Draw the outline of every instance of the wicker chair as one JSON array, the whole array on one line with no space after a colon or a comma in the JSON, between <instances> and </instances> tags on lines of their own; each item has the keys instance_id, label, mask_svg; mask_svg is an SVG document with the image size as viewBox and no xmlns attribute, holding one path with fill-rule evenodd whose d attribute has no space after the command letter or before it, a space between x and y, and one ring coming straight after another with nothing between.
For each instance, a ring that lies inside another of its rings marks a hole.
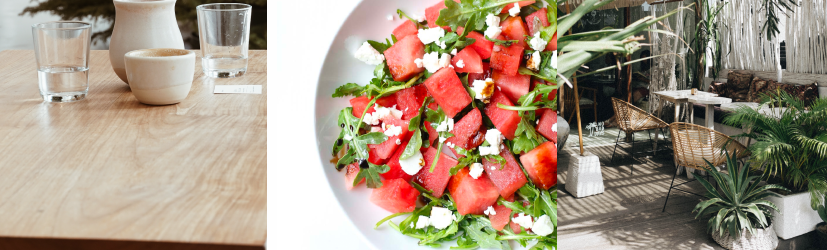
<instances>
[{"instance_id":1,"label":"wicker chair","mask_svg":"<svg viewBox=\"0 0 827 250\"><path fill-rule=\"evenodd\" d=\"M693 169L705 171L709 170L709 166L706 161L717 167L726 164L726 155L735 153L737 160L751 155L744 145L722 133L705 127L693 124L680 122L676 122L669 126L671 134L674 153L674 160L676 167L683 166L688 169ZM667 202L672 189L695 195L702 196L676 187L693 181L694 179L677 185L673 185L678 172L675 171L664 205L663 211L665 212Z\"/></svg>"},{"instance_id":2,"label":"wicker chair","mask_svg":"<svg viewBox=\"0 0 827 250\"><path fill-rule=\"evenodd\" d=\"M631 134L632 149L634 146L634 140L633 136L635 132L655 130L656 134L654 142L653 140L655 151L657 148L658 133L660 129L670 126L665 122L628 102L612 97L612 102L618 128L626 134ZM621 134L619 131L616 141L615 149L613 151L611 162L613 162L617 147L620 143L619 139ZM633 174L633 167L632 165L631 173Z\"/></svg>"},{"instance_id":3,"label":"wicker chair","mask_svg":"<svg viewBox=\"0 0 827 250\"><path fill-rule=\"evenodd\" d=\"M579 100L581 114L583 110L591 109L593 112L595 120L593 121L597 122L597 90L592 88L584 87L578 87L578 93L580 96L580 102ZM573 89L568 87L569 86L564 85L563 101L564 103L565 111L569 113L567 121L571 121L575 113L576 98L575 98ZM585 97L590 97L590 99Z\"/></svg>"}]
</instances>

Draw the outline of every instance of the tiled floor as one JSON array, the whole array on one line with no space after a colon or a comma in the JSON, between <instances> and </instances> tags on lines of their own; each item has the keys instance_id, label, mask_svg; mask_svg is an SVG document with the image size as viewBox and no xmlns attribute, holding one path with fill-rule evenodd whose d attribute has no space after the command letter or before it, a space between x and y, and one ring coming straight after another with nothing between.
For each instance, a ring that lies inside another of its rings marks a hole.
<instances>
[{"instance_id":1,"label":"tiled floor","mask_svg":"<svg viewBox=\"0 0 827 250\"><path fill-rule=\"evenodd\" d=\"M559 249L662 249L666 250L685 249L723 249L713 241L706 230L706 218L695 219L696 213L692 213L694 206L700 201L701 197L673 191L665 212L661 212L672 177L676 170L672 162L672 156L668 150L652 157L652 153L644 154L644 150L651 150L651 143L636 143L633 159L627 152L630 148L629 144L618 148L614 164L609 163L618 129L606 129L603 136L586 137L584 144L586 150L600 157L605 189L605 193L583 198L575 198L565 191L566 175L572 154L579 152L578 139L575 131L559 154L558 166L559 194ZM681 187L699 193L704 193L703 189L697 181ZM805 249L783 241L778 249ZM634 137L638 140L649 140L645 133L639 133ZM676 183L688 180L685 174L677 176ZM630 175L630 169L634 165L634 174ZM661 141L664 145L670 142Z\"/></svg>"}]
</instances>

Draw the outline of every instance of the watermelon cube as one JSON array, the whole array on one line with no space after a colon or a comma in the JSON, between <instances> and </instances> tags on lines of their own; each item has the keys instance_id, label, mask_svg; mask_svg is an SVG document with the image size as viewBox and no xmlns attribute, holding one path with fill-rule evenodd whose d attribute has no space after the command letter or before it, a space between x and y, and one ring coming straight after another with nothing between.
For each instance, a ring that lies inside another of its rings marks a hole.
<instances>
[{"instance_id":1,"label":"watermelon cube","mask_svg":"<svg viewBox=\"0 0 827 250\"><path fill-rule=\"evenodd\" d=\"M444 2L445 1L440 0L439 3L425 9L425 14L428 25L428 27L432 28L439 27L436 23L437 20L440 14L440 10L447 8ZM442 28L448 31L450 31L451 30L449 26L443 26ZM459 2L459 0L454 0L455 2Z\"/></svg>"},{"instance_id":2,"label":"watermelon cube","mask_svg":"<svg viewBox=\"0 0 827 250\"><path fill-rule=\"evenodd\" d=\"M378 145L368 145L369 151L369 155L368 162L369 162L376 165L382 165L386 163L387 163L387 159L384 159L380 158L376 148L381 144L376 144Z\"/></svg>"},{"instance_id":3,"label":"watermelon cube","mask_svg":"<svg viewBox=\"0 0 827 250\"><path fill-rule=\"evenodd\" d=\"M385 51L384 55L392 76L395 81L406 81L412 77L424 71L424 67L421 68L416 66L415 59L423 58L425 51L425 47L417 36L406 36L405 38L398 41Z\"/></svg>"},{"instance_id":4,"label":"watermelon cube","mask_svg":"<svg viewBox=\"0 0 827 250\"><path fill-rule=\"evenodd\" d=\"M538 111L538 115L540 116L539 122L536 128L538 132L550 141L556 144L557 142L557 132L553 130L553 126L557 123L557 112L550 109L543 109Z\"/></svg>"},{"instance_id":5,"label":"watermelon cube","mask_svg":"<svg viewBox=\"0 0 827 250\"><path fill-rule=\"evenodd\" d=\"M401 179L382 180L382 187L374 189L370 195L369 200L376 205L392 213L413 212L416 206L416 201L420 193L406 181Z\"/></svg>"},{"instance_id":6,"label":"watermelon cube","mask_svg":"<svg viewBox=\"0 0 827 250\"><path fill-rule=\"evenodd\" d=\"M459 52L452 59L452 64L454 67L456 72L461 73L483 73L483 68L482 59L474 49L466 47ZM458 63L461 59L463 63L463 67L459 67Z\"/></svg>"},{"instance_id":7,"label":"watermelon cube","mask_svg":"<svg viewBox=\"0 0 827 250\"><path fill-rule=\"evenodd\" d=\"M410 181L413 176L407 174L402 168L400 164L400 158L408 144L407 140L399 146L387 164L390 169L388 172L380 174L383 178L387 180L400 178L406 181Z\"/></svg>"},{"instance_id":8,"label":"watermelon cube","mask_svg":"<svg viewBox=\"0 0 827 250\"><path fill-rule=\"evenodd\" d=\"M346 167L345 182L346 188L347 190L351 190L355 187L353 183L358 174L360 170L359 164L357 163L352 163ZM363 178L357 185L364 183L365 181Z\"/></svg>"},{"instance_id":9,"label":"watermelon cube","mask_svg":"<svg viewBox=\"0 0 827 250\"><path fill-rule=\"evenodd\" d=\"M557 184L557 148L555 143L551 142L545 142L536 148L522 155L520 159L526 171L536 186L543 189L548 189Z\"/></svg>"},{"instance_id":10,"label":"watermelon cube","mask_svg":"<svg viewBox=\"0 0 827 250\"><path fill-rule=\"evenodd\" d=\"M501 165L495 161L490 161L487 159L483 159L483 164L484 170L502 197L513 197L514 192L526 184L527 180L519 164L507 146L499 155L506 160L505 164Z\"/></svg>"},{"instance_id":11,"label":"watermelon cube","mask_svg":"<svg viewBox=\"0 0 827 250\"><path fill-rule=\"evenodd\" d=\"M456 166L458 162L454 159L441 152L437 152L437 148L431 147L422 155L426 162L426 165L414 177L414 181L432 192L435 197L441 197L445 190L451 177L449 172L450 168ZM439 157L438 163L433 172L430 172L430 169L437 156Z\"/></svg>"},{"instance_id":12,"label":"watermelon cube","mask_svg":"<svg viewBox=\"0 0 827 250\"><path fill-rule=\"evenodd\" d=\"M455 135L446 140L446 141L464 149L469 149L476 148L484 142L485 138L485 130L483 130L481 112L477 109L473 109L455 124L451 133Z\"/></svg>"},{"instance_id":13,"label":"watermelon cube","mask_svg":"<svg viewBox=\"0 0 827 250\"><path fill-rule=\"evenodd\" d=\"M501 231L504 229L505 225L509 224L512 210L503 205L493 205L494 211L495 209L495 214L491 215L488 215L490 221L492 226L496 230Z\"/></svg>"},{"instance_id":14,"label":"watermelon cube","mask_svg":"<svg viewBox=\"0 0 827 250\"><path fill-rule=\"evenodd\" d=\"M405 120L402 120L392 116L386 116L382 121L382 132L386 131L391 125L401 127L402 129L400 134L395 136L390 136L387 141L375 145L374 148L378 158L385 160L388 160L401 144L397 144L396 141L398 139L403 143L408 141L412 133L409 132L408 127L409 122ZM369 143L369 148L371 145Z\"/></svg>"},{"instance_id":15,"label":"watermelon cube","mask_svg":"<svg viewBox=\"0 0 827 250\"><path fill-rule=\"evenodd\" d=\"M485 79L493 77L492 76L492 72L490 69L489 63L487 62L483 62L483 73L469 73L468 76L468 80L469 84L474 84L472 83L476 80L480 80L484 81Z\"/></svg>"},{"instance_id":16,"label":"watermelon cube","mask_svg":"<svg viewBox=\"0 0 827 250\"><path fill-rule=\"evenodd\" d=\"M471 214L482 215L487 208L496 204L499 194L496 188L485 174L475 179L469 175L469 168L462 168L458 173L451 177L448 189L455 202L459 214L464 215Z\"/></svg>"},{"instance_id":17,"label":"watermelon cube","mask_svg":"<svg viewBox=\"0 0 827 250\"><path fill-rule=\"evenodd\" d=\"M517 75L520 65L521 60L523 55L524 47L516 44L512 44L512 45L508 47L497 45L495 45L491 56L490 63L490 67L495 70L498 70L507 75L513 76Z\"/></svg>"},{"instance_id":18,"label":"watermelon cube","mask_svg":"<svg viewBox=\"0 0 827 250\"><path fill-rule=\"evenodd\" d=\"M431 126L431 123L427 121L424 121L423 124L427 131L429 136L428 138L429 142L428 147L433 146L435 141L438 139L438 134L433 126Z\"/></svg>"},{"instance_id":19,"label":"watermelon cube","mask_svg":"<svg viewBox=\"0 0 827 250\"><path fill-rule=\"evenodd\" d=\"M426 79L424 83L430 95L434 98L437 103L449 117L453 117L472 102L472 99L466 90L453 68L447 67L441 69Z\"/></svg>"},{"instance_id":20,"label":"watermelon cube","mask_svg":"<svg viewBox=\"0 0 827 250\"><path fill-rule=\"evenodd\" d=\"M486 105L485 110L486 115L489 117L495 126L507 139L512 140L514 139L516 130L521 120L518 112L516 111L502 109L497 106L498 102L508 106L515 106L500 90L495 90L490 100L490 103Z\"/></svg>"},{"instance_id":21,"label":"watermelon cube","mask_svg":"<svg viewBox=\"0 0 827 250\"><path fill-rule=\"evenodd\" d=\"M556 51L557 49L557 33L555 33L553 37L547 44L545 51Z\"/></svg>"},{"instance_id":22,"label":"watermelon cube","mask_svg":"<svg viewBox=\"0 0 827 250\"><path fill-rule=\"evenodd\" d=\"M549 20L548 22L547 8L541 8L541 9L527 16L525 20L530 35L532 36L541 30L541 29L550 25Z\"/></svg>"},{"instance_id":23,"label":"watermelon cube","mask_svg":"<svg viewBox=\"0 0 827 250\"><path fill-rule=\"evenodd\" d=\"M359 97L353 98L349 101L353 107L352 112L353 115L358 118L361 118L363 111L368 108L367 113L373 113L375 110L374 106L368 107L367 106L371 99L365 96L361 96ZM374 103L382 107L391 107L397 104L396 97L395 93L388 96L379 99Z\"/></svg>"},{"instance_id":24,"label":"watermelon cube","mask_svg":"<svg viewBox=\"0 0 827 250\"><path fill-rule=\"evenodd\" d=\"M475 50L482 59L487 59L491 57L494 47L495 43L486 39L485 36L475 31L470 31L466 37L475 39L475 42L468 46L469 47Z\"/></svg>"},{"instance_id":25,"label":"watermelon cube","mask_svg":"<svg viewBox=\"0 0 827 250\"><path fill-rule=\"evenodd\" d=\"M495 84L502 93L507 97L514 103L518 103L519 98L528 93L531 86L531 76L518 74L512 76L504 74L497 70L492 71L492 78Z\"/></svg>"},{"instance_id":26,"label":"watermelon cube","mask_svg":"<svg viewBox=\"0 0 827 250\"><path fill-rule=\"evenodd\" d=\"M526 28L525 24L520 16L506 18L501 24L502 34L509 40L517 40L521 41L517 45L524 47L528 47L528 45L525 40L526 40L526 35L529 35Z\"/></svg>"},{"instance_id":27,"label":"watermelon cube","mask_svg":"<svg viewBox=\"0 0 827 250\"><path fill-rule=\"evenodd\" d=\"M405 22L393 30L392 34L396 37L397 41L403 39L408 36L412 35L416 36L418 33L417 25L412 21L410 20L406 20Z\"/></svg>"},{"instance_id":28,"label":"watermelon cube","mask_svg":"<svg viewBox=\"0 0 827 250\"><path fill-rule=\"evenodd\" d=\"M533 4L536 1L534 0L526 0L528 1L523 1L517 2L520 8ZM514 5L515 4L510 4L506 6L505 7L501 12L502 13L509 13L509 11Z\"/></svg>"},{"instance_id":29,"label":"watermelon cube","mask_svg":"<svg viewBox=\"0 0 827 250\"><path fill-rule=\"evenodd\" d=\"M401 90L395 93L397 100L397 109L403 112L402 119L408 120L418 115L419 110L424 100L428 96L427 89L422 85L417 85L412 87Z\"/></svg>"}]
</instances>

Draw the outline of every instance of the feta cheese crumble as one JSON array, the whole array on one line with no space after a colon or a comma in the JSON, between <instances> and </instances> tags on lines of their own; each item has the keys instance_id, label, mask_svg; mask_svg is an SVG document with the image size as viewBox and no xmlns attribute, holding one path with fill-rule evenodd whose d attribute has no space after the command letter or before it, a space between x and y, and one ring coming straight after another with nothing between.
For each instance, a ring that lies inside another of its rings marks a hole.
<instances>
[{"instance_id":1,"label":"feta cheese crumble","mask_svg":"<svg viewBox=\"0 0 827 250\"><path fill-rule=\"evenodd\" d=\"M395 105L392 108L382 107L377 104L375 104L374 109L375 109L374 116L378 116L379 119L383 119L389 116L389 115L394 117L398 119L401 119L403 112L397 109Z\"/></svg>"},{"instance_id":2,"label":"feta cheese crumble","mask_svg":"<svg viewBox=\"0 0 827 250\"><path fill-rule=\"evenodd\" d=\"M393 21L394 19L393 15L389 15L391 14L387 15L387 17L386 17L388 21Z\"/></svg>"},{"instance_id":3,"label":"feta cheese crumble","mask_svg":"<svg viewBox=\"0 0 827 250\"><path fill-rule=\"evenodd\" d=\"M447 146L451 148L455 148L455 144L451 143L452 142L447 142L446 145Z\"/></svg>"},{"instance_id":4,"label":"feta cheese crumble","mask_svg":"<svg viewBox=\"0 0 827 250\"><path fill-rule=\"evenodd\" d=\"M558 130L558 124L556 123L555 122L552 126L552 130L553 132L557 132Z\"/></svg>"},{"instance_id":5,"label":"feta cheese crumble","mask_svg":"<svg viewBox=\"0 0 827 250\"><path fill-rule=\"evenodd\" d=\"M429 220L431 225L438 229L444 229L451 225L454 217L452 211L446 208L440 207L433 207L431 210L431 215Z\"/></svg>"},{"instance_id":6,"label":"feta cheese crumble","mask_svg":"<svg viewBox=\"0 0 827 250\"><path fill-rule=\"evenodd\" d=\"M475 93L475 99L481 100L485 103L488 103L490 98L493 93L494 82L492 78L488 78L483 81L481 80L475 80L472 84L472 89Z\"/></svg>"},{"instance_id":7,"label":"feta cheese crumble","mask_svg":"<svg viewBox=\"0 0 827 250\"><path fill-rule=\"evenodd\" d=\"M415 226L416 229L422 229L428 227L430 223L428 217L421 215L419 215L418 219Z\"/></svg>"},{"instance_id":8,"label":"feta cheese crumble","mask_svg":"<svg viewBox=\"0 0 827 250\"><path fill-rule=\"evenodd\" d=\"M401 145L402 144L401 139L397 138L395 142L396 145Z\"/></svg>"},{"instance_id":9,"label":"feta cheese crumble","mask_svg":"<svg viewBox=\"0 0 827 250\"><path fill-rule=\"evenodd\" d=\"M366 113L363 117L363 122L369 125L379 125L380 119L381 118L377 115L373 115L376 113Z\"/></svg>"},{"instance_id":10,"label":"feta cheese crumble","mask_svg":"<svg viewBox=\"0 0 827 250\"><path fill-rule=\"evenodd\" d=\"M436 129L437 132L449 132L453 130L454 126L454 120L451 118L449 118L439 124Z\"/></svg>"},{"instance_id":11,"label":"feta cheese crumble","mask_svg":"<svg viewBox=\"0 0 827 250\"><path fill-rule=\"evenodd\" d=\"M454 56L457 54L457 49L455 48L449 53Z\"/></svg>"},{"instance_id":12,"label":"feta cheese crumble","mask_svg":"<svg viewBox=\"0 0 827 250\"><path fill-rule=\"evenodd\" d=\"M546 236L552 234L554 231L553 225L548 215L542 215L535 221L532 228L532 232L536 233L538 235L542 236Z\"/></svg>"},{"instance_id":13,"label":"feta cheese crumble","mask_svg":"<svg viewBox=\"0 0 827 250\"><path fill-rule=\"evenodd\" d=\"M501 132L496 129L490 129L486 132L485 139L489 144L489 146L480 146L479 148L481 156L490 155L499 155L501 151L501 143L503 139Z\"/></svg>"},{"instance_id":14,"label":"feta cheese crumble","mask_svg":"<svg viewBox=\"0 0 827 250\"><path fill-rule=\"evenodd\" d=\"M375 49L367 42L364 42L360 48L356 51L354 56L359 60L364 62L370 65L378 65L382 63L385 59L384 55L380 53Z\"/></svg>"},{"instance_id":15,"label":"feta cheese crumble","mask_svg":"<svg viewBox=\"0 0 827 250\"><path fill-rule=\"evenodd\" d=\"M431 43L436 42L445 35L445 30L439 27L435 27L437 28L419 29L418 32L417 37L419 38L422 43L426 45Z\"/></svg>"},{"instance_id":16,"label":"feta cheese crumble","mask_svg":"<svg viewBox=\"0 0 827 250\"><path fill-rule=\"evenodd\" d=\"M516 217L511 220L516 223L522 227L526 229L528 229L532 228L533 224L532 218L530 215L526 215L523 213L521 213Z\"/></svg>"},{"instance_id":17,"label":"feta cheese crumble","mask_svg":"<svg viewBox=\"0 0 827 250\"><path fill-rule=\"evenodd\" d=\"M424 16L420 16L415 14L410 17L420 23L424 21L425 21L425 17Z\"/></svg>"},{"instance_id":18,"label":"feta cheese crumble","mask_svg":"<svg viewBox=\"0 0 827 250\"><path fill-rule=\"evenodd\" d=\"M553 55L551 61L551 67L556 69L557 67L557 51L553 51Z\"/></svg>"},{"instance_id":19,"label":"feta cheese crumble","mask_svg":"<svg viewBox=\"0 0 827 250\"><path fill-rule=\"evenodd\" d=\"M425 54L421 61L423 66L431 73L434 73L440 69L444 67L448 67L450 65L451 57L448 53L443 53L440 57L438 52L435 51L430 53ZM416 59L415 62L416 64Z\"/></svg>"},{"instance_id":20,"label":"feta cheese crumble","mask_svg":"<svg viewBox=\"0 0 827 250\"><path fill-rule=\"evenodd\" d=\"M498 16L494 15L490 12L486 17L485 23L489 27L484 31L484 35L490 38L494 39L498 37L501 33L502 31L500 25L500 19Z\"/></svg>"},{"instance_id":21,"label":"feta cheese crumble","mask_svg":"<svg viewBox=\"0 0 827 250\"><path fill-rule=\"evenodd\" d=\"M539 69L541 62L541 58L540 51L536 51L531 54L531 55L529 59L526 63L526 67L529 69L535 70L539 70Z\"/></svg>"},{"instance_id":22,"label":"feta cheese crumble","mask_svg":"<svg viewBox=\"0 0 827 250\"><path fill-rule=\"evenodd\" d=\"M385 129L384 134L389 137L396 136L400 135L402 131L402 128L403 127L390 124L385 124Z\"/></svg>"},{"instance_id":23,"label":"feta cheese crumble","mask_svg":"<svg viewBox=\"0 0 827 250\"><path fill-rule=\"evenodd\" d=\"M463 60L461 59L457 61L456 66L459 68L464 68L465 65Z\"/></svg>"},{"instance_id":24,"label":"feta cheese crumble","mask_svg":"<svg viewBox=\"0 0 827 250\"><path fill-rule=\"evenodd\" d=\"M497 214L494 208L492 207L494 206L489 206L484 212L485 215L490 215L488 216L495 215Z\"/></svg>"},{"instance_id":25,"label":"feta cheese crumble","mask_svg":"<svg viewBox=\"0 0 827 250\"><path fill-rule=\"evenodd\" d=\"M518 3L514 3L514 6L510 9L509 10L509 15L513 17L519 15L520 11L520 7Z\"/></svg>"},{"instance_id":26,"label":"feta cheese crumble","mask_svg":"<svg viewBox=\"0 0 827 250\"><path fill-rule=\"evenodd\" d=\"M472 178L477 179L480 177L483 172L484 169L481 163L473 163L470 168L470 172L469 173Z\"/></svg>"},{"instance_id":27,"label":"feta cheese crumble","mask_svg":"<svg viewBox=\"0 0 827 250\"><path fill-rule=\"evenodd\" d=\"M410 175L414 175L418 173L426 164L422 154L417 150L415 154L405 159L400 159L399 162L402 169L406 174Z\"/></svg>"},{"instance_id":28,"label":"feta cheese crumble","mask_svg":"<svg viewBox=\"0 0 827 250\"><path fill-rule=\"evenodd\" d=\"M541 33L537 31L529 42L530 47L534 50L539 51L543 51L545 48L548 42L544 40L541 37Z\"/></svg>"},{"instance_id":29,"label":"feta cheese crumble","mask_svg":"<svg viewBox=\"0 0 827 250\"><path fill-rule=\"evenodd\" d=\"M418 68L422 68L423 66L423 59L419 58L416 58L414 61L416 65Z\"/></svg>"}]
</instances>

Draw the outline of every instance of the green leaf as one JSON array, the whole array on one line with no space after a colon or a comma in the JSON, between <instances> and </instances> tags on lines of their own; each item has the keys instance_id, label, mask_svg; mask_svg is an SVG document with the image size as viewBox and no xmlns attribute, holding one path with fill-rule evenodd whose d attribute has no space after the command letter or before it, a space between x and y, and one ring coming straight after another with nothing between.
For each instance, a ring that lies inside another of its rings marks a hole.
<instances>
[{"instance_id":1,"label":"green leaf","mask_svg":"<svg viewBox=\"0 0 827 250\"><path fill-rule=\"evenodd\" d=\"M506 5L522 1L520 0L463 0L459 3L455 2L452 0L444 0L446 8L442 9L439 14L439 18L436 20L436 24L440 26L449 26L455 30L457 26L466 23L468 19L475 15L479 16L479 18L483 20L490 13L498 14L503 8Z\"/></svg>"},{"instance_id":2,"label":"green leaf","mask_svg":"<svg viewBox=\"0 0 827 250\"><path fill-rule=\"evenodd\" d=\"M393 45L390 40L388 40L386 39L385 43L384 43L371 40L366 41L375 49L380 53L382 53Z\"/></svg>"},{"instance_id":3,"label":"green leaf","mask_svg":"<svg viewBox=\"0 0 827 250\"><path fill-rule=\"evenodd\" d=\"M336 89L332 95L333 98L341 97L350 96L358 97L361 96L365 88L365 87L355 83L348 83L346 84L341 86Z\"/></svg>"},{"instance_id":4,"label":"green leaf","mask_svg":"<svg viewBox=\"0 0 827 250\"><path fill-rule=\"evenodd\" d=\"M487 36L485 36L486 39L492 42L496 45L507 47L510 47L512 44L521 42L518 40L502 40L494 38L491 38Z\"/></svg>"},{"instance_id":5,"label":"green leaf","mask_svg":"<svg viewBox=\"0 0 827 250\"><path fill-rule=\"evenodd\" d=\"M496 238L497 234L495 230L490 227L490 223L487 225L479 220L472 220L470 224L465 227L465 233L472 239L482 248L491 248L502 249L502 245Z\"/></svg>"},{"instance_id":6,"label":"green leaf","mask_svg":"<svg viewBox=\"0 0 827 250\"><path fill-rule=\"evenodd\" d=\"M354 180L353 185L356 186L362 179L366 179L366 184L368 188L377 188L382 187L382 184L380 174L388 172L390 169L390 167L386 165L376 165L368 162L369 168L360 168L359 172Z\"/></svg>"}]
</instances>

